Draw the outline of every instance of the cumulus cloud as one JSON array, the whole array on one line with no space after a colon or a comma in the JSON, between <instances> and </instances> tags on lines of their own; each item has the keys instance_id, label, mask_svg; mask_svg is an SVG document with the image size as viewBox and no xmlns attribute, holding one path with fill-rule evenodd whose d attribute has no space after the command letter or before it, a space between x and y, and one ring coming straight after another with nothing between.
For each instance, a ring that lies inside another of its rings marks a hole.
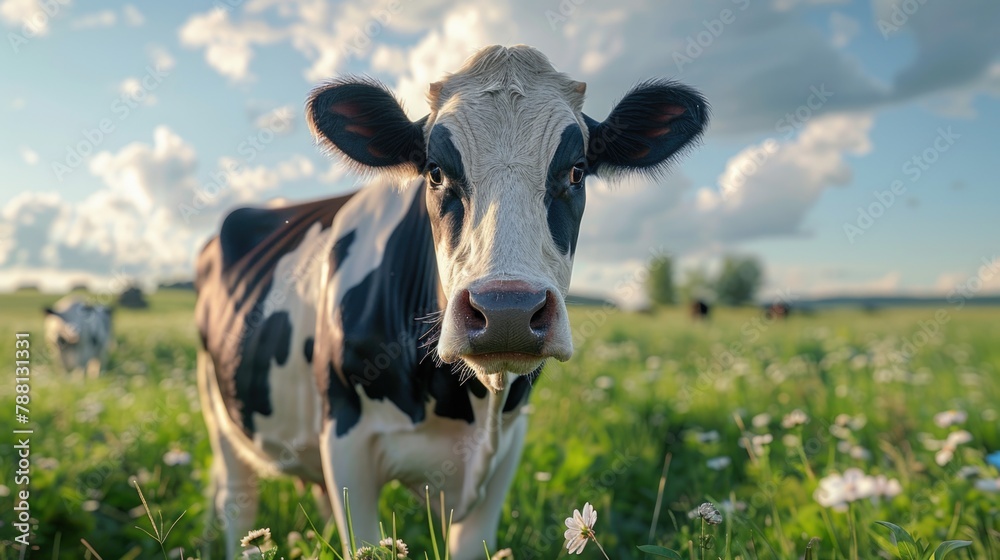
<instances>
[{"instance_id":1,"label":"cumulus cloud","mask_svg":"<svg viewBox=\"0 0 1000 560\"><path fill-rule=\"evenodd\" d=\"M237 24L231 21L229 16L230 12L220 7L208 12L191 17L180 30L180 40L183 45L189 47L204 47L207 63L224 76L237 81L250 78L249 67L255 46L269 44L279 41L285 34L262 21L248 21Z\"/></svg>"},{"instance_id":2,"label":"cumulus cloud","mask_svg":"<svg viewBox=\"0 0 1000 560\"><path fill-rule=\"evenodd\" d=\"M847 46L850 42L860 31L860 23L855 19L840 12L833 12L830 16L830 27L832 35L831 41L834 46L840 48Z\"/></svg>"},{"instance_id":3,"label":"cumulus cloud","mask_svg":"<svg viewBox=\"0 0 1000 560\"><path fill-rule=\"evenodd\" d=\"M87 14L75 19L72 23L72 27L79 29L92 28L110 27L115 25L117 21L117 14L111 10L105 10L94 13Z\"/></svg>"},{"instance_id":4,"label":"cumulus cloud","mask_svg":"<svg viewBox=\"0 0 1000 560\"><path fill-rule=\"evenodd\" d=\"M25 35L35 36L33 35L43 36L48 34L50 21L70 4L70 0L64 0L60 2L53 2L43 5L43 0L1 0L0 5L0 17L9 27L17 27Z\"/></svg>"},{"instance_id":5,"label":"cumulus cloud","mask_svg":"<svg viewBox=\"0 0 1000 560\"><path fill-rule=\"evenodd\" d=\"M728 161L715 186L695 188L689 180L674 174L658 184L637 183L611 188L597 181L588 184L588 203L581 234L580 251L589 260L608 262L630 258L646 259L649 251L659 249L681 254L763 237L802 234L801 226L806 216L826 189L848 183L853 175L845 156L865 154L872 148L868 137L873 117L863 114L842 114L813 119L791 140L772 139L745 148Z\"/></svg>"},{"instance_id":6,"label":"cumulus cloud","mask_svg":"<svg viewBox=\"0 0 1000 560\"><path fill-rule=\"evenodd\" d=\"M101 151L90 160L89 170L105 187L72 204L56 193L22 193L0 208L0 268L6 281L15 278L33 283L48 282L45 272L57 268L74 278L107 278L121 273L148 279L191 275L194 255L228 207L238 204L258 204L283 184L312 177L315 172L312 162L303 156L292 156L273 165L250 166L233 157L222 157L207 178L199 178L199 164L195 148L167 126L154 129L152 143L133 142L116 151Z\"/></svg>"},{"instance_id":7,"label":"cumulus cloud","mask_svg":"<svg viewBox=\"0 0 1000 560\"><path fill-rule=\"evenodd\" d=\"M28 147L23 147L19 149L19 153L26 164L31 165L36 165L39 161L40 158L38 153L32 149Z\"/></svg>"},{"instance_id":8,"label":"cumulus cloud","mask_svg":"<svg viewBox=\"0 0 1000 560\"><path fill-rule=\"evenodd\" d=\"M126 4L122 9L123 18L126 24L130 26L135 27L143 25L145 21L145 17L138 8L131 4Z\"/></svg>"}]
</instances>

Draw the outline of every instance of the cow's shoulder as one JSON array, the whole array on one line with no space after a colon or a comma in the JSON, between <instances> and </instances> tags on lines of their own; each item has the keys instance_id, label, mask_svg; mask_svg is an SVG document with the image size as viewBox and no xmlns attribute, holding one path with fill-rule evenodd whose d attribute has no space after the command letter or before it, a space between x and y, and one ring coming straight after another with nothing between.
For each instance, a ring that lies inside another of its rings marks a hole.
<instances>
[{"instance_id":1,"label":"cow's shoulder","mask_svg":"<svg viewBox=\"0 0 1000 560\"><path fill-rule=\"evenodd\" d=\"M272 367L285 365L294 350L291 343L312 336L313 325L304 309L316 303L310 297L303 297L302 286L310 284L319 267L333 221L352 196L348 195L291 206L275 208L241 208L230 213L224 221L219 235L208 242L198 258L196 284L198 296L196 320L203 345L211 354L223 399L232 418L249 433L254 431L253 413L271 415L270 377Z\"/></svg>"}]
</instances>

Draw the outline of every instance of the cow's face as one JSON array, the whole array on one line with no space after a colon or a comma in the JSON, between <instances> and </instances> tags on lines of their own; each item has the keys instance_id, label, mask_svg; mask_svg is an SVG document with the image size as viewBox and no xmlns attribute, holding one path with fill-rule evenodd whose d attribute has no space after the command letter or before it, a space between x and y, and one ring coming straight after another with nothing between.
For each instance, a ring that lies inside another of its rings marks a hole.
<instances>
[{"instance_id":1,"label":"cow's face","mask_svg":"<svg viewBox=\"0 0 1000 560\"><path fill-rule=\"evenodd\" d=\"M57 311L51 308L45 308L46 319L45 324L46 338L67 371L84 368L89 361L100 356L106 345L110 328L111 310L105 306L96 306L80 303L75 303Z\"/></svg>"},{"instance_id":2,"label":"cow's face","mask_svg":"<svg viewBox=\"0 0 1000 560\"><path fill-rule=\"evenodd\" d=\"M547 357L566 361L574 352L565 303L584 204L587 175L635 171L656 172L669 158L699 135L707 119L707 107L697 92L668 82L648 82L630 91L603 123L592 120L581 112L586 85L555 71L543 55L530 47L494 47L483 49L454 74L430 87L431 114L412 123L389 92L375 82L353 79L334 82L313 91L306 113L313 131L324 145L341 153L361 169L391 171L405 180L422 178L445 305L437 351L443 362L464 361L487 384L495 387L498 373L526 374L535 371Z\"/></svg>"}]
</instances>

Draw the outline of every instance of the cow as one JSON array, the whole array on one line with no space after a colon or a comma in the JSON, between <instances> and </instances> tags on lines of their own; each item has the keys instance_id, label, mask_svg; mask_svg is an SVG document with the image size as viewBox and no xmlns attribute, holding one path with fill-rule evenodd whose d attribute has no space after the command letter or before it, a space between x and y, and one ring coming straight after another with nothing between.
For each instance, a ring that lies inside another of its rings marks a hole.
<instances>
[{"instance_id":1,"label":"cow","mask_svg":"<svg viewBox=\"0 0 1000 560\"><path fill-rule=\"evenodd\" d=\"M484 542L494 547L504 498L518 465L528 423L521 411L546 359L569 360L574 350L565 303L586 197L585 178L655 174L696 142L708 121L708 107L700 93L666 79L643 82L631 89L602 122L582 113L586 85L556 71L540 51L521 45L487 47L474 54L458 71L429 86L430 114L412 122L388 89L370 78L344 76L314 88L305 106L308 124L320 146L374 180L353 194L278 208L241 208L230 213L198 257L196 321L203 346L198 357L199 392L215 458L213 470L215 508L224 517L229 555L254 521L258 500L254 482L259 474L291 474L325 489L346 555L350 550L343 490L347 488L353 528L359 543L379 541L378 501L381 487L394 479L420 496L444 494L445 510L453 520L447 545L456 560L481 557Z\"/></svg>"},{"instance_id":2,"label":"cow","mask_svg":"<svg viewBox=\"0 0 1000 560\"><path fill-rule=\"evenodd\" d=\"M694 320L707 320L710 314L711 309L709 303L702 299L695 299L690 304L689 311L690 317Z\"/></svg>"},{"instance_id":3,"label":"cow","mask_svg":"<svg viewBox=\"0 0 1000 560\"><path fill-rule=\"evenodd\" d=\"M51 306L44 309L45 315L44 325L45 337L55 361L67 372L86 372L88 377L97 377L105 365L112 336L112 310L108 306L91 304L76 296L66 296Z\"/></svg>"}]
</instances>

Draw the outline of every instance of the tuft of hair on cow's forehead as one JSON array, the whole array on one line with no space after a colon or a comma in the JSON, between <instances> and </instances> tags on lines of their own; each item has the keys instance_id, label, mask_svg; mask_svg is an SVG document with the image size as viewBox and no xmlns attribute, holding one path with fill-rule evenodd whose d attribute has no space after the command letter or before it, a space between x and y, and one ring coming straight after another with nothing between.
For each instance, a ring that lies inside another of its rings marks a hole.
<instances>
[{"instance_id":1,"label":"tuft of hair on cow's forehead","mask_svg":"<svg viewBox=\"0 0 1000 560\"><path fill-rule=\"evenodd\" d=\"M561 97L575 114L581 112L587 85L555 70L546 56L535 48L524 45L509 46L493 45L482 49L470 57L460 69L438 82L432 83L429 88L428 99L433 117L456 94L466 99L478 96L498 95L512 99L540 96Z\"/></svg>"}]
</instances>

